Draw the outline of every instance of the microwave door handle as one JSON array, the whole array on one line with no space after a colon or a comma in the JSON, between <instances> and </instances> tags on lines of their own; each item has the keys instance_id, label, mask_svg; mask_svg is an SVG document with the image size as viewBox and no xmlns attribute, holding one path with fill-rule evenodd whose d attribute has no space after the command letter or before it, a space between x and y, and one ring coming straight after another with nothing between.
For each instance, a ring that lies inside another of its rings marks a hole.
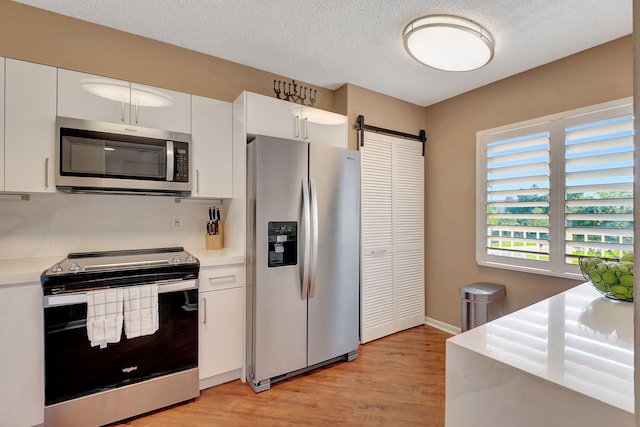
<instances>
[{"instance_id":1,"label":"microwave door handle","mask_svg":"<svg viewBox=\"0 0 640 427\"><path fill-rule=\"evenodd\" d=\"M170 182L174 182L174 150L173 141L166 141L166 159L167 163L166 172L166 181Z\"/></svg>"}]
</instances>

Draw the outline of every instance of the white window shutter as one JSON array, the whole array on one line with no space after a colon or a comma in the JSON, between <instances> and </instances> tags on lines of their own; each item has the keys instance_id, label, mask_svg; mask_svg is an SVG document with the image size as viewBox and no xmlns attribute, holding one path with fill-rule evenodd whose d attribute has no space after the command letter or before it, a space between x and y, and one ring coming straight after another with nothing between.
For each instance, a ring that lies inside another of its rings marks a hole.
<instances>
[{"instance_id":1,"label":"white window shutter","mask_svg":"<svg viewBox=\"0 0 640 427\"><path fill-rule=\"evenodd\" d=\"M486 253L492 255L542 261L549 261L549 202L550 180L550 155L549 132L544 131L490 141L486 148Z\"/></svg>"},{"instance_id":2,"label":"white window shutter","mask_svg":"<svg viewBox=\"0 0 640 427\"><path fill-rule=\"evenodd\" d=\"M634 159L633 130L633 118L630 114L605 120L584 123L566 127L565 132L565 262L576 264L579 256L595 256L613 259L621 258L624 253L633 252L633 165Z\"/></svg>"}]
</instances>

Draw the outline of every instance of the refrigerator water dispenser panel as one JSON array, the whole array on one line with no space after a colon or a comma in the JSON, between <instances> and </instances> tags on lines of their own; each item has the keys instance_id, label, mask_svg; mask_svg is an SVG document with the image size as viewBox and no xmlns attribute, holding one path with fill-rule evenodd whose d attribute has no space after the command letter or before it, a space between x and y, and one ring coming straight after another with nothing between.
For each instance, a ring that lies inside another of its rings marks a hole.
<instances>
[{"instance_id":1,"label":"refrigerator water dispenser panel","mask_svg":"<svg viewBox=\"0 0 640 427\"><path fill-rule=\"evenodd\" d=\"M293 265L297 265L297 229L298 225L296 221L291 222L268 222L268 249L269 253L268 260L268 267L279 267Z\"/></svg>"}]
</instances>

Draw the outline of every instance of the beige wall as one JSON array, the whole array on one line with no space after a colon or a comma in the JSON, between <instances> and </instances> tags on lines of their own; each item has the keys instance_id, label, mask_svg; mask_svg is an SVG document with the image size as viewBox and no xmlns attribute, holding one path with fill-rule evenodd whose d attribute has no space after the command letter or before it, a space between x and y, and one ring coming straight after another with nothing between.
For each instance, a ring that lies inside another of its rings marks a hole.
<instances>
[{"instance_id":1,"label":"beige wall","mask_svg":"<svg viewBox=\"0 0 640 427\"><path fill-rule=\"evenodd\" d=\"M357 148L357 132L354 126L358 115L363 115L365 124L407 133L417 135L421 129L425 129L425 123L424 108L416 105L351 84L347 84L336 92L340 93L346 89L346 100L349 125L349 147L353 149Z\"/></svg>"},{"instance_id":2,"label":"beige wall","mask_svg":"<svg viewBox=\"0 0 640 427\"><path fill-rule=\"evenodd\" d=\"M460 302L457 288L473 282L484 281L507 285L506 309L510 312L560 292L578 283L570 280L477 266L475 262L475 213L476 209L475 172L476 132L482 130L607 101L632 96L632 37L628 36L561 60L478 89L426 108L427 135L428 139L425 162L426 248L426 316L454 325L460 325Z\"/></svg>"}]
</instances>

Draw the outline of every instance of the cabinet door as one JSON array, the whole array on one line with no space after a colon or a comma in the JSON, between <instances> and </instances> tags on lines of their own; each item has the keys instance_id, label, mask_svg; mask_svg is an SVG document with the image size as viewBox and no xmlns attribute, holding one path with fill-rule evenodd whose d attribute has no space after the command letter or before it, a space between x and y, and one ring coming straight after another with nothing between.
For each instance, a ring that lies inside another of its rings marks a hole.
<instances>
[{"instance_id":1,"label":"cabinet door","mask_svg":"<svg viewBox=\"0 0 640 427\"><path fill-rule=\"evenodd\" d=\"M243 348L244 332L243 311L244 291L243 286L216 291L202 292L200 296L201 301L201 321L199 331L200 342L199 349L199 367L200 379L206 378L242 368L243 364Z\"/></svg>"},{"instance_id":2,"label":"cabinet door","mask_svg":"<svg viewBox=\"0 0 640 427\"><path fill-rule=\"evenodd\" d=\"M4 167L5 163L4 156L5 149L4 140L4 128L5 130L4 121L5 116L4 111L4 92L5 84L4 86L5 77L5 58L0 58L0 82L3 82L0 86L0 100L3 100L0 103L0 191L5 191L4 171Z\"/></svg>"},{"instance_id":3,"label":"cabinet door","mask_svg":"<svg viewBox=\"0 0 640 427\"><path fill-rule=\"evenodd\" d=\"M291 139L301 139L302 131L301 127L302 123L301 118L302 110L300 105L269 97L252 93L246 93L246 122L247 134L252 135L263 135Z\"/></svg>"},{"instance_id":4,"label":"cabinet door","mask_svg":"<svg viewBox=\"0 0 640 427\"><path fill-rule=\"evenodd\" d=\"M347 117L342 115L331 112L304 106L302 110L301 135L303 140L315 143L321 143L336 146L342 148L347 148Z\"/></svg>"},{"instance_id":5,"label":"cabinet door","mask_svg":"<svg viewBox=\"0 0 640 427\"><path fill-rule=\"evenodd\" d=\"M191 153L191 180L193 184L192 197L232 198L232 103L192 95L191 99L192 105L192 115L191 132L192 136Z\"/></svg>"},{"instance_id":6,"label":"cabinet door","mask_svg":"<svg viewBox=\"0 0 640 427\"><path fill-rule=\"evenodd\" d=\"M0 362L0 424L10 426L30 426L44 424L44 337L42 295L40 283L32 283L17 285L8 285L0 287L0 310L2 317L0 324Z\"/></svg>"},{"instance_id":7,"label":"cabinet door","mask_svg":"<svg viewBox=\"0 0 640 427\"><path fill-rule=\"evenodd\" d=\"M6 59L5 75L5 190L24 192L55 192L54 171L55 124L56 112L56 90L57 68L17 60Z\"/></svg>"},{"instance_id":8,"label":"cabinet door","mask_svg":"<svg viewBox=\"0 0 640 427\"><path fill-rule=\"evenodd\" d=\"M58 116L117 123L124 123L129 124L130 116L130 82L62 69L58 69Z\"/></svg>"},{"instance_id":9,"label":"cabinet door","mask_svg":"<svg viewBox=\"0 0 640 427\"><path fill-rule=\"evenodd\" d=\"M191 102L190 95L185 93L133 83L131 85L131 124L144 127L187 133L191 133Z\"/></svg>"}]
</instances>

